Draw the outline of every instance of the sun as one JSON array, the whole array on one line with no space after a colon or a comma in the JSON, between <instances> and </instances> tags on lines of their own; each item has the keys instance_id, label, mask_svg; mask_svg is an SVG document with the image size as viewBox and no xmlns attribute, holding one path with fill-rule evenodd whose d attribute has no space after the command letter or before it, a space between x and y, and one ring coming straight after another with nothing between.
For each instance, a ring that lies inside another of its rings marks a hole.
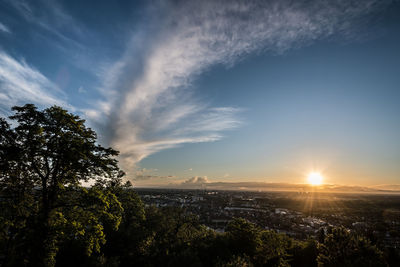
<instances>
[{"instance_id":1,"label":"sun","mask_svg":"<svg viewBox=\"0 0 400 267\"><path fill-rule=\"evenodd\" d=\"M323 176L319 173L317 172L313 172L309 174L307 178L309 184L315 186L321 185L323 180Z\"/></svg>"}]
</instances>

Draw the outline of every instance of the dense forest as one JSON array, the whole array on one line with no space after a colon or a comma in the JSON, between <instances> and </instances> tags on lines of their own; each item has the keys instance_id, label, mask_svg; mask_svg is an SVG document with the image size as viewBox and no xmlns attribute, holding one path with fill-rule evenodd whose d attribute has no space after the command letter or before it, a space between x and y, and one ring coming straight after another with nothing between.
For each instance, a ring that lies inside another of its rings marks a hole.
<instances>
[{"instance_id":1,"label":"dense forest","mask_svg":"<svg viewBox=\"0 0 400 267\"><path fill-rule=\"evenodd\" d=\"M40 111L32 104L13 108L14 114L8 119L0 118L0 266L340 266L381 266L396 265L396 260L389 252L377 247L364 237L340 227L321 230L317 238L304 241L296 240L271 230L265 230L241 218L232 219L224 233L219 233L199 223L197 217L179 208L166 208L146 207L135 192L130 182L123 182L124 172L119 169L117 159L118 151L98 145L96 133L85 125L85 121L63 109L55 106ZM90 182L91 187L84 187L81 182Z\"/></svg>"}]
</instances>

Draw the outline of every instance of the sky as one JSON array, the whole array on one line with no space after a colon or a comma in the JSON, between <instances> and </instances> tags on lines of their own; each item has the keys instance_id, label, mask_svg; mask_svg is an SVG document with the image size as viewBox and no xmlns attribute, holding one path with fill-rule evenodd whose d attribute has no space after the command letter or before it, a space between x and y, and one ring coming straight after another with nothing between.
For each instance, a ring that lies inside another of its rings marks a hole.
<instances>
[{"instance_id":1,"label":"sky","mask_svg":"<svg viewBox=\"0 0 400 267\"><path fill-rule=\"evenodd\" d=\"M10 116L12 106L33 103L42 108L59 105L80 116L98 133L100 144L120 150L120 165L136 186L181 187L211 183L259 182L274 183L304 183L309 172L320 172L327 184L367 186L400 185L400 15L400 1L379 0L263 1L258 0L148 1L46 1L0 0L0 116Z\"/></svg>"}]
</instances>

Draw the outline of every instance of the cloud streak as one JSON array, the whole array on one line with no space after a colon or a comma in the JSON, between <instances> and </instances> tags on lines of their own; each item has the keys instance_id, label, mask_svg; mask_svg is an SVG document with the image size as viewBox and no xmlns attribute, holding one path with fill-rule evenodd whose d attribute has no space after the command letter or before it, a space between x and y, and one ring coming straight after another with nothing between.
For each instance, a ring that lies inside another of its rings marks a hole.
<instances>
[{"instance_id":1,"label":"cloud streak","mask_svg":"<svg viewBox=\"0 0 400 267\"><path fill-rule=\"evenodd\" d=\"M15 28L15 36L22 34L26 35L26 39L34 45L36 42L40 42L40 46L56 48L58 55L64 55L65 62L83 71L96 75L98 72L98 68L99 55L94 53L93 44L90 42L97 37L96 33L96 29L89 31L81 21L70 14L66 8L65 4L58 0L51 1L45 0L32 1L18 0L4 0L4 4L16 13L10 23L17 21L26 25L25 29L19 29L18 25ZM105 56L103 51L102 56Z\"/></svg>"},{"instance_id":2,"label":"cloud streak","mask_svg":"<svg viewBox=\"0 0 400 267\"><path fill-rule=\"evenodd\" d=\"M66 99L65 95L55 84L50 81L40 72L26 63L25 60L17 60L6 53L0 50L0 113L5 114L9 114L11 106L20 105L27 103L34 103L42 106L59 105L73 110L72 106L68 105L63 99Z\"/></svg>"},{"instance_id":3,"label":"cloud streak","mask_svg":"<svg viewBox=\"0 0 400 267\"><path fill-rule=\"evenodd\" d=\"M135 181L143 181L156 179L161 180L176 178L175 176L169 175L165 176L161 176L157 174L158 169L148 169L144 168L142 169L138 169L136 170L134 175Z\"/></svg>"},{"instance_id":4,"label":"cloud streak","mask_svg":"<svg viewBox=\"0 0 400 267\"><path fill-rule=\"evenodd\" d=\"M4 24L0 22L0 31L7 33L11 33L10 29Z\"/></svg>"},{"instance_id":5,"label":"cloud streak","mask_svg":"<svg viewBox=\"0 0 400 267\"><path fill-rule=\"evenodd\" d=\"M84 31L81 25L78 25L76 20L66 12L60 4L56 1L39 1L39 4L33 4L27 1L21 0L6 0L5 2L16 9L23 19L35 26L44 30L53 35L58 42L58 45L63 46L68 45L73 46L74 49L81 49L84 47L78 42L75 39L84 35ZM49 39L46 40L51 42L55 38Z\"/></svg>"},{"instance_id":6,"label":"cloud streak","mask_svg":"<svg viewBox=\"0 0 400 267\"><path fill-rule=\"evenodd\" d=\"M372 0L362 2L349 0L350 1L253 1L182 1L162 2L156 7L149 9L149 20L139 33L135 34L122 57L110 67L104 78L102 90L107 100L99 103L102 108L95 110L87 110L93 119L108 117L107 121L102 120L104 132L111 145L121 151L122 165L128 172L142 159L161 150L178 146L184 143L209 142L219 140L222 136L221 132L239 126L240 122L237 116L241 110L233 107L211 107L196 98L193 82L197 77L211 66L218 64L230 66L250 53L264 52L279 53L309 44L318 39L329 37L336 33L347 36L351 35L352 26L364 16L378 9L388 2Z\"/></svg>"}]
</instances>

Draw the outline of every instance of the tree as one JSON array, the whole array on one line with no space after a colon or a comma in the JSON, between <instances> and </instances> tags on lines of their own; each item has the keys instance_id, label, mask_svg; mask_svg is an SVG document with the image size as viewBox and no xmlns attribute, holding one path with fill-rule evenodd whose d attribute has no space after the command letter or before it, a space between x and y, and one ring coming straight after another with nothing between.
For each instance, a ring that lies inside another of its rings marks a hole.
<instances>
[{"instance_id":1,"label":"tree","mask_svg":"<svg viewBox=\"0 0 400 267\"><path fill-rule=\"evenodd\" d=\"M261 243L257 249L257 253L255 259L257 266L290 266L288 262L288 256L289 258L288 251L292 244L292 240L287 236L283 234L279 234L274 231L270 230L264 230L259 232L260 236Z\"/></svg>"},{"instance_id":2,"label":"tree","mask_svg":"<svg viewBox=\"0 0 400 267\"><path fill-rule=\"evenodd\" d=\"M10 129L10 125L4 119L0 117L0 207L0 254L4 262L8 262L11 265L19 265L27 260L24 253L27 243L26 237L29 234L28 219L31 214L37 211L37 206L34 201L34 197L32 193L33 183L30 179L21 179L23 173L27 171L25 166L17 166L16 162L20 159L20 152L16 144L16 133Z\"/></svg>"},{"instance_id":3,"label":"tree","mask_svg":"<svg viewBox=\"0 0 400 267\"><path fill-rule=\"evenodd\" d=\"M218 267L252 267L254 266L251 262L249 258L245 256L234 256L227 262L219 262L215 265Z\"/></svg>"},{"instance_id":4,"label":"tree","mask_svg":"<svg viewBox=\"0 0 400 267\"><path fill-rule=\"evenodd\" d=\"M236 218L229 223L226 229L226 235L228 239L228 242L232 255L248 257L255 266L289 266L288 259L288 255L287 251L291 245L291 239L284 235L268 230L263 230L252 223L242 218Z\"/></svg>"},{"instance_id":5,"label":"tree","mask_svg":"<svg viewBox=\"0 0 400 267\"><path fill-rule=\"evenodd\" d=\"M377 247L372 245L370 241L364 237L353 233L343 227L337 227L339 228L334 228L326 234L324 242L318 245L319 254L317 258L318 266L383 266L387 266L382 252Z\"/></svg>"},{"instance_id":6,"label":"tree","mask_svg":"<svg viewBox=\"0 0 400 267\"><path fill-rule=\"evenodd\" d=\"M293 244L289 251L288 252L290 256L290 265L293 266L297 266L316 267L317 265L316 258L317 260L318 252L317 247L318 243L316 240L309 238L311 239L309 239L305 241L293 240Z\"/></svg>"},{"instance_id":7,"label":"tree","mask_svg":"<svg viewBox=\"0 0 400 267\"><path fill-rule=\"evenodd\" d=\"M244 254L252 258L256 254L257 248L261 243L259 232L260 232L254 224L242 218L236 218L230 222L227 226L226 231L229 242L230 248L234 255L240 255Z\"/></svg>"},{"instance_id":8,"label":"tree","mask_svg":"<svg viewBox=\"0 0 400 267\"><path fill-rule=\"evenodd\" d=\"M32 103L23 106L11 108L16 113L9 118L17 125L12 129L5 119L1 119L0 148L0 187L1 197L10 201L1 201L7 212L2 214L0 221L4 222L2 232L6 254L13 253L17 247L23 247L27 255L24 259L24 264L47 266L54 266L59 243L67 239L82 240L88 254L99 250L101 244L105 242L103 227L104 221L109 221L117 228L121 218L122 207L115 195L104 186L99 186L88 189L84 188L81 183L94 179L99 182L107 180L120 180L123 174L118 167L116 157L119 153L111 148L103 147L97 143L96 133L92 129L85 127L85 121L61 108L56 106L39 111ZM10 235L19 235L26 230L25 236L20 239L26 243L30 241L36 244L9 244L11 240L19 241Z\"/></svg>"},{"instance_id":9,"label":"tree","mask_svg":"<svg viewBox=\"0 0 400 267\"><path fill-rule=\"evenodd\" d=\"M112 266L124 266L141 265L142 255L146 248L146 243L147 239L146 232L144 228L145 224L145 212L144 205L140 198L133 189L130 182L123 184L117 181L111 181L110 185L110 189L117 197L121 203L123 208L122 219L117 231L109 224L104 225L104 229L107 236L107 242L101 251L104 255L104 261L103 265Z\"/></svg>"}]
</instances>

